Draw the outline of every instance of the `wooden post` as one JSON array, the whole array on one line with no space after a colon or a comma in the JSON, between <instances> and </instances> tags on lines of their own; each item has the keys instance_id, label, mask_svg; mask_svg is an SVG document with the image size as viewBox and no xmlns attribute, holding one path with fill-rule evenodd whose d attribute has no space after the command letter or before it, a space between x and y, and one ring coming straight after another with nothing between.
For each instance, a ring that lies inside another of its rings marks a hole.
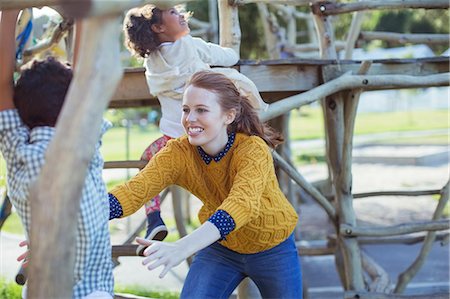
<instances>
[{"instance_id":1,"label":"wooden post","mask_svg":"<svg viewBox=\"0 0 450 299\"><path fill-rule=\"evenodd\" d=\"M30 276L28 298L72 298L76 231L82 189L88 165L94 152L100 131L103 113L109 102L122 75L119 54L119 41L118 18L113 16L85 20L80 49L80 58L56 127L55 135L48 148L44 165L35 187L31 194L31 247Z\"/></svg>"},{"instance_id":2,"label":"wooden post","mask_svg":"<svg viewBox=\"0 0 450 299\"><path fill-rule=\"evenodd\" d=\"M364 12L355 12L353 15L352 22L349 31L347 35L345 49L345 59L352 59L353 50L358 37L361 30L362 22L364 18Z\"/></svg>"},{"instance_id":3,"label":"wooden post","mask_svg":"<svg viewBox=\"0 0 450 299\"><path fill-rule=\"evenodd\" d=\"M240 55L241 32L239 23L238 10L238 6L232 6L228 4L228 0L218 0L219 22L220 26L219 31L220 45L226 47L232 48Z\"/></svg>"},{"instance_id":4,"label":"wooden post","mask_svg":"<svg viewBox=\"0 0 450 299\"><path fill-rule=\"evenodd\" d=\"M212 43L217 43L219 42L218 23L218 5L217 0L208 0L208 12L210 27L209 37Z\"/></svg>"},{"instance_id":5,"label":"wooden post","mask_svg":"<svg viewBox=\"0 0 450 299\"><path fill-rule=\"evenodd\" d=\"M324 102L323 108L325 112L325 121L327 146L326 150L329 161L329 168L331 171L331 178L333 183L338 214L338 219L337 226L343 223L351 223L356 226L356 221L352 203L351 190L348 178L351 174L351 159L348 159L348 151L351 156L351 143L353 131L352 125L354 119L346 120L345 116L351 117L352 113L348 111L345 115L344 98L345 94L341 92L327 97ZM356 238L346 238L338 234L337 243L337 248L335 258L337 265L345 290L364 290L364 284L362 272L362 266L360 249ZM330 21L327 17L314 14L314 19L319 39L320 51L321 57L327 59L338 59L334 43L334 34ZM328 73L324 69L324 82L333 79L334 75ZM347 129L346 124L350 125Z\"/></svg>"},{"instance_id":6,"label":"wooden post","mask_svg":"<svg viewBox=\"0 0 450 299\"><path fill-rule=\"evenodd\" d=\"M279 27L277 23L275 18L271 15L268 9L266 4L262 3L257 3L258 10L263 24L266 49L270 59L279 59L280 55L279 42L280 42L279 37L277 37L276 33L279 33Z\"/></svg>"}]
</instances>

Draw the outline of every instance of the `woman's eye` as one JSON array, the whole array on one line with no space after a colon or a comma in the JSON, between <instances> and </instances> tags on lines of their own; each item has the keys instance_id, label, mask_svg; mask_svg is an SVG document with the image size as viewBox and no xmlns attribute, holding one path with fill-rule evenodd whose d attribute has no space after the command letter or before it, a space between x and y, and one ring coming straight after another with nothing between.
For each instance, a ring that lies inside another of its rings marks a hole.
<instances>
[{"instance_id":1,"label":"woman's eye","mask_svg":"<svg viewBox=\"0 0 450 299\"><path fill-rule=\"evenodd\" d=\"M182 111L184 113L188 113L189 111L189 109L187 108L183 108Z\"/></svg>"},{"instance_id":2,"label":"woman's eye","mask_svg":"<svg viewBox=\"0 0 450 299\"><path fill-rule=\"evenodd\" d=\"M207 110L203 108L199 108L196 110L200 113L206 112Z\"/></svg>"}]
</instances>

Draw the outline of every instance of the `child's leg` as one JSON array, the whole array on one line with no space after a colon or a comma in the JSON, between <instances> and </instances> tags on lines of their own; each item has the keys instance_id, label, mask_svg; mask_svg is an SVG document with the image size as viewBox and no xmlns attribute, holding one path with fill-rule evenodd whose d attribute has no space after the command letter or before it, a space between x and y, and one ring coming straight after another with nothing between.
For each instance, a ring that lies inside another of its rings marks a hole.
<instances>
[{"instance_id":1,"label":"child's leg","mask_svg":"<svg viewBox=\"0 0 450 299\"><path fill-rule=\"evenodd\" d=\"M147 218L147 228L145 238L150 239L162 241L167 235L168 231L160 215L160 196L158 195L148 201L145 205L145 210ZM152 157L166 145L167 141L171 139L170 137L164 135L151 143L143 153L141 157L141 160L149 161ZM146 248L140 245L137 250L138 256Z\"/></svg>"}]
</instances>

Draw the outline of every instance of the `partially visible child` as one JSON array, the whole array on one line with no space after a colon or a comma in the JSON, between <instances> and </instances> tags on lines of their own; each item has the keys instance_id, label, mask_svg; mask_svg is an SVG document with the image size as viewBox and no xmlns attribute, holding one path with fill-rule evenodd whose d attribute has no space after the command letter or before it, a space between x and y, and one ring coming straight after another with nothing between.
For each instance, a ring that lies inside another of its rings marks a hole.
<instances>
[{"instance_id":1,"label":"partially visible child","mask_svg":"<svg viewBox=\"0 0 450 299\"><path fill-rule=\"evenodd\" d=\"M232 66L238 62L239 56L233 49L206 42L199 38L195 38L190 35L187 19L174 8L163 9L152 5L148 5L132 9L126 15L123 28L125 36L125 45L134 55L144 58L145 73L148 86L150 91L160 102L162 115L159 126L163 136L152 143L144 152L141 159L149 160L160 150L165 146L168 140L184 135L184 131L180 121L181 117L181 102L186 82L191 75L197 71L209 69L213 66ZM252 81L232 68L213 68L214 72L219 72L225 75L233 81L244 95L248 96L254 108L266 110L267 104L263 102L256 87ZM163 240L167 234L167 229L160 216L160 203L159 194L145 204L148 224L145 239ZM145 248L139 245L137 254L141 254Z\"/></svg>"},{"instance_id":2,"label":"partially visible child","mask_svg":"<svg viewBox=\"0 0 450 299\"><path fill-rule=\"evenodd\" d=\"M55 132L55 126L73 75L70 67L50 57L42 61L32 61L21 72L20 77L15 85L13 84L14 56L15 49L14 32L18 11L3 11L1 15L0 32L0 41L2 45L0 52L0 149L7 166L7 174L8 194L26 230L27 240L30 229L30 189L37 179L45 161L46 150ZM99 137L95 153L89 165L80 202L80 213L78 219L76 245L70 247L76 249L75 258L73 298L113 298L113 280L110 239L108 222L109 212L103 208L109 204L106 189L102 178L103 160L99 151L102 136ZM110 125L105 121L102 127L102 135Z\"/></svg>"}]
</instances>

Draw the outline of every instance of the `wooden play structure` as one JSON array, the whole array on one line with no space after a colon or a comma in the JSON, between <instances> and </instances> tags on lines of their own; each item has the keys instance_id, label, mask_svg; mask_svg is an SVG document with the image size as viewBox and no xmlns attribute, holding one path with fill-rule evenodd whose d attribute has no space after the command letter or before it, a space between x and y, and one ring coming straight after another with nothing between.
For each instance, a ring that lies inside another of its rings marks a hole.
<instances>
[{"instance_id":1,"label":"wooden play structure","mask_svg":"<svg viewBox=\"0 0 450 299\"><path fill-rule=\"evenodd\" d=\"M362 92L372 90L450 86L449 57L433 57L417 59L392 59L368 61L351 60L352 52L358 40L394 40L400 43L449 43L449 35L381 33L377 32L360 32L365 11L384 9L449 9L448 0L383 0L342 2L299 0L209 0L211 15L218 9L219 20L211 17L209 23L195 20L195 32L239 51L241 34L238 12L240 6L255 3L264 22L265 41L270 60L254 61L241 60L236 68L255 83L264 99L271 106L260 117L288 135L289 111L319 100L323 109L326 132L326 156L330 178L318 185L307 181L292 164L289 141L272 154L280 172L280 186L294 206L299 205L298 190L306 191L325 211L336 230L321 247L298 246L299 255L334 255L344 291L343 298L410 298L402 294L408 284L426 260L431 244L438 240L445 244L449 241L449 220L441 218L449 196L449 182L439 190L395 191L377 191L361 194L352 194L352 148L353 130L359 98ZM48 160L43 169L32 199L31 249L33 258L29 271L28 298L71 298L74 252L67 249L67 244L74 244L74 230L83 180L88 161L93 152L103 113L108 106L113 108L155 106L159 103L148 92L143 69L124 69L120 66L118 25L121 13L132 7L159 1L117 1L112 5L100 0L28 0L18 1L0 0L0 10L45 5L53 6L65 16L65 25L70 27L69 18L75 18L83 21L79 56L72 85L56 129L55 138L48 150ZM439 193L440 198L433 216L429 221L381 227L362 227L357 225L352 199L373 196L419 196ZM387 273L375 260L360 250L362 243L422 243L422 249L409 268L400 273L393 289ZM345 41L335 41L331 16L344 13L353 13L353 18ZM307 44L296 44L296 18L307 20L307 34L310 40ZM141 161L111 161L104 164L109 168L141 168L146 164ZM181 236L187 232L183 231L181 196L174 196L177 224ZM116 245L112 251L115 256L134 255L135 245ZM239 290L240 298L257 298L257 294L248 283ZM417 295L413 298L448 298L449 293ZM275 8L285 20L286 28L282 28L272 12ZM309 6L310 13L299 12L296 7ZM344 49L344 59L338 58L339 49ZM423 237L409 236L418 232L423 232Z\"/></svg>"}]
</instances>

